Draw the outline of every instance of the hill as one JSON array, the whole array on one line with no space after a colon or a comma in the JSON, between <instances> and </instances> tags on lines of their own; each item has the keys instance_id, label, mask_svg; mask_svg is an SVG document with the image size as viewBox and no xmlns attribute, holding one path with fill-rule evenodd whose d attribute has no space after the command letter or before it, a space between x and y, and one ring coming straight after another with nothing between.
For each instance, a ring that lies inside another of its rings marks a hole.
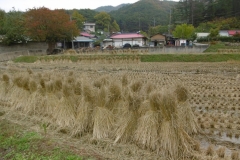
<instances>
[{"instance_id":1,"label":"hill","mask_svg":"<svg viewBox=\"0 0 240 160\"><path fill-rule=\"evenodd\" d=\"M102 6L95 9L95 11L100 12L104 12L102 11L107 12L109 12L117 10L124 6L129 5L131 4L128 3L123 3L125 4L121 4L117 6L115 6L115 7L110 5L108 6Z\"/></svg>"},{"instance_id":2,"label":"hill","mask_svg":"<svg viewBox=\"0 0 240 160\"><path fill-rule=\"evenodd\" d=\"M178 2L170 1L148 0L141 0L135 3L122 7L118 10L109 12L110 15L116 20L123 32L135 32L140 30L147 31L149 27L149 26L160 25L168 25L169 23L170 11Z\"/></svg>"}]
</instances>

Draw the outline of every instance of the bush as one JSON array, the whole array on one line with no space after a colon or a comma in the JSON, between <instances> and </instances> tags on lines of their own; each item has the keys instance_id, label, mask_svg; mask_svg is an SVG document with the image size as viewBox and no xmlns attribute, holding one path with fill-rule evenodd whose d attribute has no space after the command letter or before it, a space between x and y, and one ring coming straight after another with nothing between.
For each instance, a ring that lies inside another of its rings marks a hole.
<instances>
[{"instance_id":1,"label":"bush","mask_svg":"<svg viewBox=\"0 0 240 160\"><path fill-rule=\"evenodd\" d=\"M214 41L229 42L240 42L240 37L236 37L238 36L234 37L216 37L210 38L211 37L200 38L196 40L199 42L205 42Z\"/></svg>"}]
</instances>

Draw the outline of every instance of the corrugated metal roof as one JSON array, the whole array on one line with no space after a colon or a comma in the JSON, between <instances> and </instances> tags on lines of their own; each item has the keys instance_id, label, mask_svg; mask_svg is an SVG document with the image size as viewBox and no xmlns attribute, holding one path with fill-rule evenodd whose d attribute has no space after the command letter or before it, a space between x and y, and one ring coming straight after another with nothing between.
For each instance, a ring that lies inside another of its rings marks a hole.
<instances>
[{"instance_id":1,"label":"corrugated metal roof","mask_svg":"<svg viewBox=\"0 0 240 160\"><path fill-rule=\"evenodd\" d=\"M74 42L93 42L93 40L83 36L78 36L77 38L76 36Z\"/></svg>"},{"instance_id":2,"label":"corrugated metal roof","mask_svg":"<svg viewBox=\"0 0 240 160\"><path fill-rule=\"evenodd\" d=\"M110 38L113 39L120 39L135 38L144 38L144 36L140 34L136 33L126 33L124 34L116 34L111 36Z\"/></svg>"},{"instance_id":3,"label":"corrugated metal roof","mask_svg":"<svg viewBox=\"0 0 240 160\"><path fill-rule=\"evenodd\" d=\"M240 30L230 30L228 31L229 35L234 35L238 33L239 34L240 34Z\"/></svg>"}]
</instances>

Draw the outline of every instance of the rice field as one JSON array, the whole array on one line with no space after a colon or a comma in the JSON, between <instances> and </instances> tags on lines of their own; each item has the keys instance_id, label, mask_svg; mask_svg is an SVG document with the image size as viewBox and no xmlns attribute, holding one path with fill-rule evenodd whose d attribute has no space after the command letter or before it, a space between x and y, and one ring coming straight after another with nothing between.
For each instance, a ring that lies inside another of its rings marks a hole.
<instances>
[{"instance_id":1,"label":"rice field","mask_svg":"<svg viewBox=\"0 0 240 160\"><path fill-rule=\"evenodd\" d=\"M58 137L61 142L75 146L79 151L83 148L90 151L98 159L191 159L236 160L240 158L240 85L240 62L234 62L204 63L196 62L192 63L172 62L154 63L140 62L139 57L127 59L86 59L75 62L60 58L54 61L39 60L34 63L21 63L5 62L0 64L0 110L2 114L0 118L6 119L29 126L33 130Z\"/></svg>"}]
</instances>

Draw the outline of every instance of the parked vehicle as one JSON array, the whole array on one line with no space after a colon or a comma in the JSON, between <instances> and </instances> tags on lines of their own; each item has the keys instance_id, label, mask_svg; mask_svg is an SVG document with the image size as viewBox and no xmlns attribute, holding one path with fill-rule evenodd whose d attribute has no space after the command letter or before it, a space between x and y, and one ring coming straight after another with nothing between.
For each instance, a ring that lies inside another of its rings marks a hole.
<instances>
[{"instance_id":1,"label":"parked vehicle","mask_svg":"<svg viewBox=\"0 0 240 160\"><path fill-rule=\"evenodd\" d=\"M123 48L131 48L132 47L131 44L127 43L123 45Z\"/></svg>"},{"instance_id":2,"label":"parked vehicle","mask_svg":"<svg viewBox=\"0 0 240 160\"><path fill-rule=\"evenodd\" d=\"M131 47L134 48L138 48L141 47L137 44L135 44Z\"/></svg>"}]
</instances>

